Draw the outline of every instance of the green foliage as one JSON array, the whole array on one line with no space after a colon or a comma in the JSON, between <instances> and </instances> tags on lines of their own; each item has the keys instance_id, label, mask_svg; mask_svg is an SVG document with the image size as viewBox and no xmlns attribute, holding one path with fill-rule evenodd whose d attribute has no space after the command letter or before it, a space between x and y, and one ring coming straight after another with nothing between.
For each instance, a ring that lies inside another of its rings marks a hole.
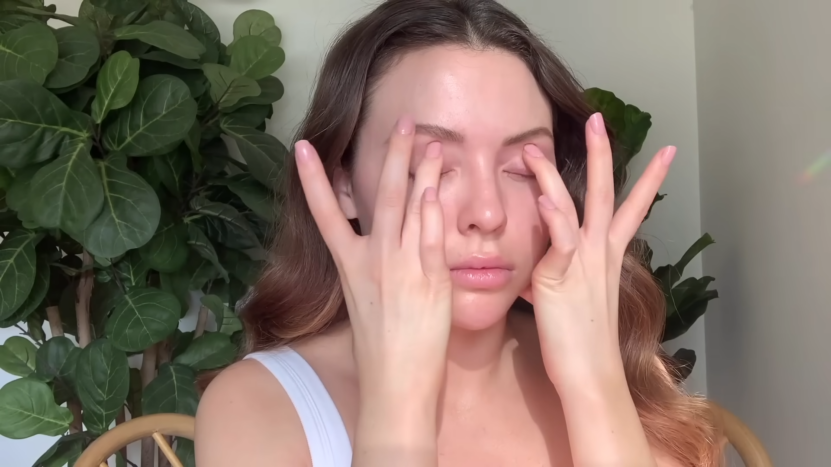
<instances>
[{"instance_id":1,"label":"green foliage","mask_svg":"<svg viewBox=\"0 0 831 467\"><path fill-rule=\"evenodd\" d=\"M133 417L146 413L175 412L194 415L198 401L196 382L199 373L229 364L236 358L242 325L234 310L258 275L264 256L264 225L274 220L275 182L287 151L280 141L261 131L285 89L273 74L285 63L280 31L271 15L256 9L243 13L235 24L231 48L223 45L216 24L199 8L184 0L83 0L77 16L60 15L39 0L0 0L0 277L0 327L18 326L27 335L0 342L0 370L22 377L0 388L0 435L16 439L37 435L63 435L36 463L54 467L73 462L89 443L109 429L126 406ZM180 320L191 305L216 318L216 330L178 331ZM128 356L141 354L158 368L155 379L143 381L138 370L129 368ZM192 465L193 443L177 442L176 449ZM239 145L243 160L234 160L224 141ZM41 328L47 321L55 335L47 340ZM204 298L191 304L191 294L202 291ZM64 403L83 414L77 421Z\"/></svg>"},{"instance_id":2,"label":"green foliage","mask_svg":"<svg viewBox=\"0 0 831 467\"><path fill-rule=\"evenodd\" d=\"M716 279L708 276L697 278L691 277L679 282L687 265L709 245L715 243L711 236L706 233L691 246L677 263L652 269L652 251L644 239L633 240L633 247L641 256L644 263L651 271L656 280L661 284L666 300L666 323L662 342L674 339L685 333L706 311L708 302L718 297L718 292L707 287ZM594 110L602 113L607 126L616 143L613 152L615 164L615 179L619 190L626 181L628 164L640 151L651 127L651 115L630 104L626 104L612 92L596 88L590 88L585 91L585 96L589 104ZM648 212L646 218L650 216L656 203L664 199L666 195L658 194ZM695 352L689 351L693 360Z\"/></svg>"}]
</instances>

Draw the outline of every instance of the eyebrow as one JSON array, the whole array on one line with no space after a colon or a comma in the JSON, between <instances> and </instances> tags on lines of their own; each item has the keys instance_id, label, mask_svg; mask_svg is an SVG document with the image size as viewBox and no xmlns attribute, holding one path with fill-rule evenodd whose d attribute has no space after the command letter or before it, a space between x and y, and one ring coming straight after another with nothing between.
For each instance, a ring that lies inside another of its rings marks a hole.
<instances>
[{"instance_id":1,"label":"eyebrow","mask_svg":"<svg viewBox=\"0 0 831 467\"><path fill-rule=\"evenodd\" d=\"M464 142L464 136L459 132L442 126L431 124L416 124L415 129L416 134L426 134L449 142L460 143ZM511 146L536 137L542 136L546 136L553 139L553 133L548 128L542 127L537 127L507 138L503 142L503 146Z\"/></svg>"}]
</instances>

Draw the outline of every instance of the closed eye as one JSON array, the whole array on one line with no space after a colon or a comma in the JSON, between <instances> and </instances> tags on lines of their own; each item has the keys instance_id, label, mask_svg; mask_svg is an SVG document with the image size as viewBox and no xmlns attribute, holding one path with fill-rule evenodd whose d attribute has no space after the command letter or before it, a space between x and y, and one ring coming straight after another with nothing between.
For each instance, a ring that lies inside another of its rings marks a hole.
<instances>
[{"instance_id":1,"label":"closed eye","mask_svg":"<svg viewBox=\"0 0 831 467\"><path fill-rule=\"evenodd\" d=\"M536 176L533 172L517 171L505 171L511 178L522 180L535 180Z\"/></svg>"}]
</instances>

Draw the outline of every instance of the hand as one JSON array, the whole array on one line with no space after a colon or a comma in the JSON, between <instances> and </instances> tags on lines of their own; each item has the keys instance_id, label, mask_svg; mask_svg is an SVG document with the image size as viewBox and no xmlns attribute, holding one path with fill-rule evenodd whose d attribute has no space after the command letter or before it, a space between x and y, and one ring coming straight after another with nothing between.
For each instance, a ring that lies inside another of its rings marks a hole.
<instances>
[{"instance_id":1,"label":"hand","mask_svg":"<svg viewBox=\"0 0 831 467\"><path fill-rule=\"evenodd\" d=\"M674 146L666 147L655 156L616 213L614 209L615 200L612 153L602 117L598 112L586 124L588 177L583 226L579 225L575 206L555 166L536 146L527 145L523 156L527 165L535 174L543 194L539 200L539 211L549 229L552 245L533 271L530 298L534 305L546 371L554 383L589 373L593 376L606 376L608 371L622 372L618 334L618 296L623 258L628 245L636 233L667 173L675 152Z\"/></svg>"},{"instance_id":2,"label":"hand","mask_svg":"<svg viewBox=\"0 0 831 467\"><path fill-rule=\"evenodd\" d=\"M312 214L337 266L353 332L353 348L358 369L362 398L396 397L399 403L404 390L410 395L437 395L444 375L447 345L451 324L451 281L445 258L443 215L437 194L442 162L440 145L436 143L430 145L416 172L413 193L408 203L407 195L410 163L414 137L414 125L411 119L402 117L391 137L378 188L371 233L363 236L355 234L337 201L318 154L307 141L299 141L296 146L296 157L301 182Z\"/></svg>"}]
</instances>

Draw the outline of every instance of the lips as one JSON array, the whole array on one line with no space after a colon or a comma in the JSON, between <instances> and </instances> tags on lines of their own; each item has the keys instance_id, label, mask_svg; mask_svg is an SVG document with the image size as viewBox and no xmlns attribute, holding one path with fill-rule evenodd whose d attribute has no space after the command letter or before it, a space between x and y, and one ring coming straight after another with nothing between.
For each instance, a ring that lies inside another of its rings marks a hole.
<instances>
[{"instance_id":1,"label":"lips","mask_svg":"<svg viewBox=\"0 0 831 467\"><path fill-rule=\"evenodd\" d=\"M479 256L472 256L458 263L454 264L450 267L451 273L451 277L455 285L465 288L480 290L496 289L505 286L510 280L512 276L514 267L502 258L494 256L489 257Z\"/></svg>"}]
</instances>

